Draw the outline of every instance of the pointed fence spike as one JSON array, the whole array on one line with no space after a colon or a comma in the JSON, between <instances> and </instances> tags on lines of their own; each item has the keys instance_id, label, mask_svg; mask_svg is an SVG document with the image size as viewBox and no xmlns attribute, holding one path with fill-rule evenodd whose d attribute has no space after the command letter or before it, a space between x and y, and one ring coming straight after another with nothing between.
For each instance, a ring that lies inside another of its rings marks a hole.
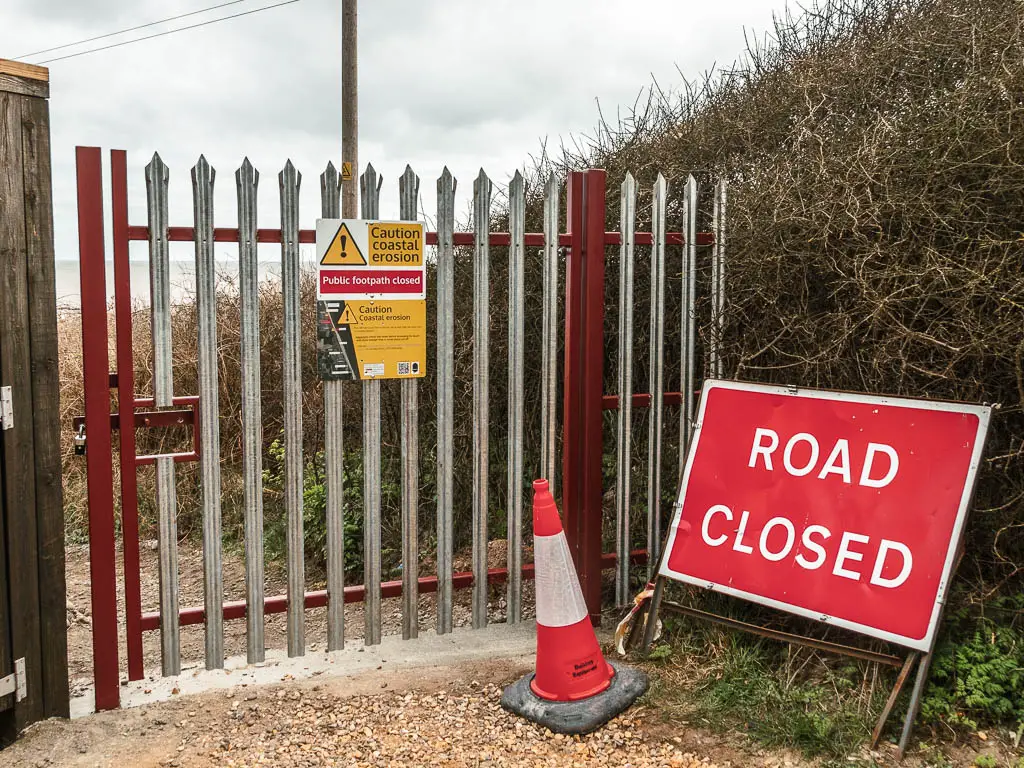
<instances>
[{"instance_id":1,"label":"pointed fence spike","mask_svg":"<svg viewBox=\"0 0 1024 768\"><path fill-rule=\"evenodd\" d=\"M192 170L192 177L195 184L199 179L204 183L211 184L215 181L216 171L209 163L203 154L200 156Z\"/></svg>"},{"instance_id":2,"label":"pointed fence spike","mask_svg":"<svg viewBox=\"0 0 1024 768\"><path fill-rule=\"evenodd\" d=\"M341 178L333 162L328 162L326 169L320 174L321 198L321 218L337 218L339 214L340 202L340 192Z\"/></svg>"},{"instance_id":3,"label":"pointed fence spike","mask_svg":"<svg viewBox=\"0 0 1024 768\"><path fill-rule=\"evenodd\" d=\"M450 171L447 166L445 166L440 177L438 179L438 188L439 192L443 187L446 188L449 184L453 194L453 196L457 186L457 181Z\"/></svg>"}]
</instances>

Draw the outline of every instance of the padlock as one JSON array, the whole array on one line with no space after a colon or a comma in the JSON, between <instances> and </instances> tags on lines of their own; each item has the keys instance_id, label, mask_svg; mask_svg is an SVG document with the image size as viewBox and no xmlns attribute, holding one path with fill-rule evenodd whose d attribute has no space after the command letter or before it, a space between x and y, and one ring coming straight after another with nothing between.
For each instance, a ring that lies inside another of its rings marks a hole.
<instances>
[{"instance_id":1,"label":"padlock","mask_svg":"<svg viewBox=\"0 0 1024 768\"><path fill-rule=\"evenodd\" d=\"M86 440L84 424L79 424L78 433L73 437L74 451L75 455L80 456L86 455Z\"/></svg>"}]
</instances>

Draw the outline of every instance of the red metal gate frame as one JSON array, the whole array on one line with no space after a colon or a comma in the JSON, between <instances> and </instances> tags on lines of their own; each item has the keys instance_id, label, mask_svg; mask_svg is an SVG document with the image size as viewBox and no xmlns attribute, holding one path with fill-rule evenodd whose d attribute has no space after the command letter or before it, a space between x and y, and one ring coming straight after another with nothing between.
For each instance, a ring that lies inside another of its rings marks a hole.
<instances>
[{"instance_id":1,"label":"red metal gate frame","mask_svg":"<svg viewBox=\"0 0 1024 768\"><path fill-rule=\"evenodd\" d=\"M78 193L85 412L84 423L88 440L87 464L93 623L93 651L96 710L118 708L120 687L115 560L116 547L112 431L119 431L120 504L124 566L128 680L143 679L142 633L159 629L159 612L142 612L137 469L155 457L137 455L134 428L189 424L197 435L200 413L199 397L176 397L173 404L189 406L189 411L137 412L153 402L134 393L129 242L149 240L149 227L128 224L127 154L122 150L111 150L111 188L117 374L109 371L107 298L103 238L102 149L79 146L76 150ZM605 248L621 244L621 233L605 231L605 171L570 172L567 179L567 233L558 235L559 246L567 249L563 444L581 446L582 450L563 454L563 504L566 530L593 623L600 619L601 571L615 569L616 553L602 553L601 465L602 411L618 409L618 397L602 395ZM202 606L181 608L181 625L204 624L205 612ZM224 620L244 619L247 604L242 600L223 604ZM169 242L193 242L193 227L168 227ZM306 592L304 602L306 609L327 606L326 590ZM265 599L266 614L287 611L287 596L277 595ZM257 243L281 243L281 229L258 229ZM239 242L236 228L215 228L214 242ZM345 587L344 603L364 601L364 585ZM454 589L471 588L474 574L467 572L453 574ZM400 597L402 581L382 583L382 597ZM512 240L508 231L489 234L490 246L509 246ZM437 592L437 577L420 577L419 592ZM507 569L488 569L488 583L500 584L507 579ZM454 233L454 245L472 246L474 232ZM543 247L543 233L526 233L525 246ZM639 408L650 407L651 395L634 394L633 405ZM195 461L199 451L197 441L193 451L174 455L177 461ZM315 230L300 230L299 243L315 244ZM629 559L635 564L646 563L646 550L633 550ZM652 245L652 234L637 232L636 245ZM682 245L682 233L667 233L668 245ZM680 393L664 393L665 404L680 404ZM698 234L699 246L714 242L710 233ZM526 580L535 577L532 563L521 569ZM111 413L111 389L117 389L117 411ZM426 244L437 245L437 232L426 233Z\"/></svg>"}]
</instances>

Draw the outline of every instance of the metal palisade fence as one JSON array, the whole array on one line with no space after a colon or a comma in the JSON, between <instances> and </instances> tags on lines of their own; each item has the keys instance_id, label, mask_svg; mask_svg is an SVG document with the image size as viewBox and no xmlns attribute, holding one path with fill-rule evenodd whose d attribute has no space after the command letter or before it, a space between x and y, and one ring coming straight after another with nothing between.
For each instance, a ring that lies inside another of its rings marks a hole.
<instances>
[{"instance_id":1,"label":"metal palisade fence","mask_svg":"<svg viewBox=\"0 0 1024 768\"><path fill-rule=\"evenodd\" d=\"M660 174L650 190L651 232L636 232L638 186L630 174L621 185L619 232L604 232L604 171L590 171L589 187L603 199L592 211L568 183L565 233L560 232L561 184L552 173L532 199L519 172L507 188L507 232L492 232L494 185L482 170L473 182L473 231L456 232L456 180L446 168L437 180L436 232L427 232L435 272L436 378L436 446L420 444L420 380L412 378L399 382L401 581L382 582L382 389L380 380L323 381L326 589L307 592L304 479L311 457L304 455L300 245L315 243L315 230L300 228L301 173L289 161L278 175L280 230L257 226L259 173L247 159L236 172L237 228L215 227L215 171L202 156L192 170L193 218L192 226L171 226L168 220L169 170L156 154L145 170L149 218L145 226L128 226L125 153L112 153L118 368L132 359L130 288L122 273L129 240L148 242L152 292L153 398L132 395L128 371L117 382L85 380L86 390L118 386L120 412L190 406L177 417L194 427L196 446L191 452L136 456L134 439L121 441L121 473L155 463L159 578L159 613L141 612L137 485L121 483L129 679L143 677L142 632L159 629L162 674L181 674L181 625L204 623L206 668L225 666L224 621L245 618L247 662L264 661L266 614L286 612L288 656L306 653L306 609L327 606L327 651L345 648L345 602L364 601L364 643L382 641L382 598L401 596L402 638L418 637L420 593L436 592L436 633L453 632L455 589L471 589L471 627L487 627L489 584L505 582L506 622L524 620L524 583L534 572L524 561L524 489L536 474L561 481L566 495L566 528L584 583L599 584L601 569L614 570L615 605L627 604L641 577L655 568L666 521L660 502L675 480L662 474L664 444L678 442L680 466L694 424L698 323L698 246L709 246L711 323L701 354L711 374L723 373L720 343L725 314L724 181L716 183L710 215L715 232L698 233L698 184L692 176L683 181L681 203L673 208L683 231L667 232L669 184ZM214 245L217 241L238 243L242 512L245 561L245 601L224 602L222 457L218 395L221 378ZM281 247L283 451L287 594L266 596L264 584L264 436L258 248L261 242ZM507 568L489 570L488 523L494 523L495 501L489 491L492 315L506 310L490 303L495 278L507 285L507 443L504 510ZM561 412L577 411L584 388L599 395L596 411L617 409L614 464L614 553L580 539L601 532L602 511L568 501L584 482L602 496L601 446L558 433ZM457 573L455 555L456 322L472 329L472 433L471 573ZM179 606L177 464L198 460L202 530L204 606ZM604 260L613 247L618 247L617 396L601 392L603 355L578 358L585 380L572 379L560 357L562 327L567 357L583 335L603 334ZM361 407L363 585L345 584L345 461L343 413L350 402ZM541 338L531 341L539 351L537 466L526 466L527 388L525 378L527 263L540 265ZM173 339L169 243L192 242L195 254L196 339ZM649 393L635 394L634 287L637 246L650 252L650 294L648 368ZM681 335L679 392L665 392L666 274L681 275ZM421 494L423 451L435 452L436 573L421 575L420 513L431 505ZM195 342L199 396L174 395L173 344ZM631 485L636 458L631 429L636 408L648 408L647 489L642 499ZM362 218L378 219L382 180L371 165L359 178ZM421 180L408 166L398 181L401 219L416 220ZM320 176L321 216L338 218L341 180L332 164ZM472 317L456 317L456 263L472 267ZM80 194L98 193L100 154L79 153ZM117 627L95 625L94 658L117 654ZM111 499L90 481L90 525L113 512ZM98 707L117 706L117 682L96 677ZM107 362L105 350L90 342L96 318L83 318L84 355ZM102 249L82 248L82 270L103 269ZM526 232L529 200L537 204L544 232ZM507 274L494 275L491 248L507 248ZM94 606L117 600L107 584L93 584ZM582 318L578 308L585 296L598 296L599 315ZM85 426L89 434L118 428L95 420ZM587 598L591 615L601 611L600 592ZM645 510L642 533L631 529L638 509ZM563 316L558 287L563 274L567 284ZM666 417L678 405L678 424L667 430ZM574 221L601 235L581 238ZM80 227L103 227L80 212ZM566 270L575 258L585 269Z\"/></svg>"}]
</instances>

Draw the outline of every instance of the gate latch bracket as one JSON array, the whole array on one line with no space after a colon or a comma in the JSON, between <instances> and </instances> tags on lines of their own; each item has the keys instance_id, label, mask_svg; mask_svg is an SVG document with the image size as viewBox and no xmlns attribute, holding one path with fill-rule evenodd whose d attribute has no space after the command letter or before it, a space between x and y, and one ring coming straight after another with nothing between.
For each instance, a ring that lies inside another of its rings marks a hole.
<instances>
[{"instance_id":1,"label":"gate latch bracket","mask_svg":"<svg viewBox=\"0 0 1024 768\"><path fill-rule=\"evenodd\" d=\"M23 701L27 696L27 685L25 657L15 660L15 671L7 676L0 678L0 697L6 696L10 694L15 694L16 701Z\"/></svg>"},{"instance_id":2,"label":"gate latch bracket","mask_svg":"<svg viewBox=\"0 0 1024 768\"><path fill-rule=\"evenodd\" d=\"M5 430L13 429L14 425L13 399L11 386L0 387L0 429Z\"/></svg>"}]
</instances>

